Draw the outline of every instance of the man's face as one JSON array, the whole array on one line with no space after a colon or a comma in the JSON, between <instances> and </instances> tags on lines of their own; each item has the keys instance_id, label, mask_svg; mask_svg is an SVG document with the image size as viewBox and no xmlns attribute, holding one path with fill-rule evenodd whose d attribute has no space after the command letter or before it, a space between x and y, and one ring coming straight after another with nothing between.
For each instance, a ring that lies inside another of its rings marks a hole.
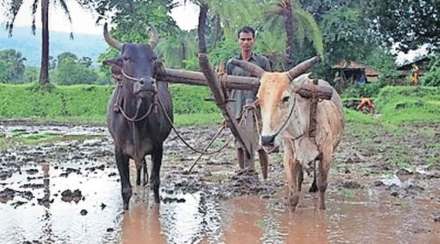
<instances>
[{"instance_id":1,"label":"man's face","mask_svg":"<svg viewBox=\"0 0 440 244\"><path fill-rule=\"evenodd\" d=\"M254 44L255 40L252 35L252 33L240 32L239 37L239 42L240 48L244 51L250 51L252 48Z\"/></svg>"}]
</instances>

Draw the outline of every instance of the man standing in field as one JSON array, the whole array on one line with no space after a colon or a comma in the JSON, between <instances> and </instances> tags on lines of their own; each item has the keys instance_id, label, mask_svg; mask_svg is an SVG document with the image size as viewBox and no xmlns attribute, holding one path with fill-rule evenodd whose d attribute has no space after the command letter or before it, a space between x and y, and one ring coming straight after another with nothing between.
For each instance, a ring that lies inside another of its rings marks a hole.
<instances>
[{"instance_id":1,"label":"man standing in field","mask_svg":"<svg viewBox=\"0 0 440 244\"><path fill-rule=\"evenodd\" d=\"M255 64L267 71L271 71L270 62L266 57L257 54L252 51L252 49L255 43L255 31L252 27L246 26L237 31L238 43L242 53L232 58L250 62ZM243 111L245 105L253 103L256 98L256 91L246 90L232 90L230 96L233 101L229 104L236 118L239 122L244 114ZM247 158L243 145L236 141L236 149L238 162L241 169L248 168L254 171L253 156L252 154L250 158ZM243 128L246 130L250 131L253 136L251 136L253 148L253 150L258 150L260 162L265 162L267 165L267 154L262 148L258 146L258 133L255 127L251 128ZM229 60L226 65L226 71L228 75L243 76L251 76L248 72L233 64ZM251 162L249 166L247 160ZM263 172L263 177L267 177L266 176Z\"/></svg>"}]
</instances>

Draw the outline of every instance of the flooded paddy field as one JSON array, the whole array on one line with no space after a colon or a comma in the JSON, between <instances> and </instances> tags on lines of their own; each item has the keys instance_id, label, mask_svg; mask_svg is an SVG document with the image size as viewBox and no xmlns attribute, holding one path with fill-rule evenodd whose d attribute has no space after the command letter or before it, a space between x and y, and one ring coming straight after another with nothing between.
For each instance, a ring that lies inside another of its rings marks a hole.
<instances>
[{"instance_id":1,"label":"flooded paddy field","mask_svg":"<svg viewBox=\"0 0 440 244\"><path fill-rule=\"evenodd\" d=\"M112 141L106 129L102 127L53 125L49 126L2 124L0 130L0 243L247 243L440 243L440 126L430 124L392 128L385 128L379 125L347 125L345 136L335 155L327 192L327 210L321 212L315 205L317 195L307 192L312 177L306 176L303 187L304 192L296 212L289 212L285 205L285 182L281 153L271 155L269 175L267 181L238 172L232 143L220 153L203 157L190 174L188 170L198 155L190 151L172 133L165 144L164 157L161 173L161 204L155 204L148 186L135 186L135 165L131 165L131 174L134 193L129 211L123 212L119 178L114 158ZM192 144L202 148L217 131L216 127L180 128L184 137ZM231 137L226 132L214 146L219 147Z\"/></svg>"}]
</instances>

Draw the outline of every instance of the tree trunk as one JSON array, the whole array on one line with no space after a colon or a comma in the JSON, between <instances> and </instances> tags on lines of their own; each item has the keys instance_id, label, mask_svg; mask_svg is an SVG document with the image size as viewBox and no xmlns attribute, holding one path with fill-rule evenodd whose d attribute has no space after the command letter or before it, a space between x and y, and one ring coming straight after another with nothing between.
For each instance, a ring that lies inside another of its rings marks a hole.
<instances>
[{"instance_id":1,"label":"tree trunk","mask_svg":"<svg viewBox=\"0 0 440 244\"><path fill-rule=\"evenodd\" d=\"M41 85L47 85L49 82L48 68L49 66L49 29L48 22L49 0L42 0L41 3L41 9L42 31L42 52L41 59L40 76L39 81Z\"/></svg>"},{"instance_id":2,"label":"tree trunk","mask_svg":"<svg viewBox=\"0 0 440 244\"><path fill-rule=\"evenodd\" d=\"M286 40L286 53L287 59L285 63L285 69L289 69L293 67L294 65L294 33L295 31L294 26L294 22L292 6L291 0L281 0L285 2L284 19L284 23L286 34L287 39Z\"/></svg>"},{"instance_id":3,"label":"tree trunk","mask_svg":"<svg viewBox=\"0 0 440 244\"><path fill-rule=\"evenodd\" d=\"M181 52L182 50L181 56L182 54L181 59L181 67L184 68L185 68L185 62L184 62L186 59L186 45L185 41L182 41Z\"/></svg>"}]
</instances>

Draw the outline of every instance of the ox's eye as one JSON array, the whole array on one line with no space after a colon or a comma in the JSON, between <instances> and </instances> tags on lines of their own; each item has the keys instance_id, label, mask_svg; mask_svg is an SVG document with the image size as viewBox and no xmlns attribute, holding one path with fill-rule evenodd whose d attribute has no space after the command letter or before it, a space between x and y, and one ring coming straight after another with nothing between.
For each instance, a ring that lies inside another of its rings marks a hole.
<instances>
[{"instance_id":1,"label":"ox's eye","mask_svg":"<svg viewBox=\"0 0 440 244\"><path fill-rule=\"evenodd\" d=\"M282 102L285 103L289 102L290 96L286 96L282 98Z\"/></svg>"},{"instance_id":2,"label":"ox's eye","mask_svg":"<svg viewBox=\"0 0 440 244\"><path fill-rule=\"evenodd\" d=\"M130 61L130 58L128 57L124 57L122 58L124 62L126 62Z\"/></svg>"}]
</instances>

